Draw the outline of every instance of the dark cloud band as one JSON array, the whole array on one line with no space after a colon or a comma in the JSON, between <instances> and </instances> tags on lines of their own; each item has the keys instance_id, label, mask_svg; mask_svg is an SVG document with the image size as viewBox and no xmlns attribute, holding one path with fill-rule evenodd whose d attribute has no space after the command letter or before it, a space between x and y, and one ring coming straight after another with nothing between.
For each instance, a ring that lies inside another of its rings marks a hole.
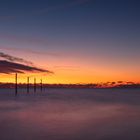
<instances>
[{"instance_id":1,"label":"dark cloud band","mask_svg":"<svg viewBox=\"0 0 140 140\"><path fill-rule=\"evenodd\" d=\"M0 60L0 73L8 74L13 73L25 73L25 71L32 72L42 72L53 73L51 71L38 68L34 67L21 64L7 61L5 60Z\"/></svg>"},{"instance_id":2,"label":"dark cloud band","mask_svg":"<svg viewBox=\"0 0 140 140\"><path fill-rule=\"evenodd\" d=\"M6 54L2 52L0 52L0 57L12 62L17 62L24 63L29 65L33 65L33 63L29 61L27 61L21 58L16 57Z\"/></svg>"}]
</instances>

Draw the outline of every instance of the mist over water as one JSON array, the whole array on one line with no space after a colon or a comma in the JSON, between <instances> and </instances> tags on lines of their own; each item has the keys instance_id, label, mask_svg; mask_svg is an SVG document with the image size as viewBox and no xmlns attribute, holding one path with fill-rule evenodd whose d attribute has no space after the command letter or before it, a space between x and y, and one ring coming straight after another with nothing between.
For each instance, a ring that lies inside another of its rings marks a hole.
<instances>
[{"instance_id":1,"label":"mist over water","mask_svg":"<svg viewBox=\"0 0 140 140\"><path fill-rule=\"evenodd\" d=\"M31 90L29 94L26 93L26 89L20 89L17 97L14 96L14 89L1 89L0 92L0 140L65 140L128 140L140 140L140 134L139 132L140 128L140 89L88 89L47 89L42 93L38 90L35 94Z\"/></svg>"}]
</instances>

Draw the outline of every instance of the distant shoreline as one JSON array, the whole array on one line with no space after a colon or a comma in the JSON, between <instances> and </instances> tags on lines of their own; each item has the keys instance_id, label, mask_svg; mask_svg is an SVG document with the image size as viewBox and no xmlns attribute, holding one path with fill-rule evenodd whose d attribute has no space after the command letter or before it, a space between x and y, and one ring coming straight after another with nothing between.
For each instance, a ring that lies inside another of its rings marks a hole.
<instances>
[{"instance_id":1,"label":"distant shoreline","mask_svg":"<svg viewBox=\"0 0 140 140\"><path fill-rule=\"evenodd\" d=\"M140 89L140 84L132 84L134 83L130 84L127 83L123 84L113 84L115 85L109 84L43 84L43 88L67 88L72 89L72 88L76 89L80 88L81 89L127 89L125 88L130 89ZM15 88L15 84L13 83L0 83L0 89L10 88L12 88L10 89ZM24 84L19 83L18 86L18 88L27 88L27 84L23 83ZM34 84L29 84L30 89L31 88L34 88ZM35 85L37 86L38 89L40 86L40 84Z\"/></svg>"}]
</instances>

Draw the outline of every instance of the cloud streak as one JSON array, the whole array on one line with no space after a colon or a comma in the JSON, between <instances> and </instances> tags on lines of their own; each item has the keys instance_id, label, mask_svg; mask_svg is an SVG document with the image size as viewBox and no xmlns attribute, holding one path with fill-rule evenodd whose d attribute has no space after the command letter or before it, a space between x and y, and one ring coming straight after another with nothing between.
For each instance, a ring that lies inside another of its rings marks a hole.
<instances>
[{"instance_id":1,"label":"cloud streak","mask_svg":"<svg viewBox=\"0 0 140 140\"><path fill-rule=\"evenodd\" d=\"M37 13L40 14L45 13L51 11L57 11L57 10L70 8L74 6L84 4L92 0L74 0L74 1L67 3L55 6L50 6L52 7L45 8L41 10L38 10Z\"/></svg>"},{"instance_id":2,"label":"cloud streak","mask_svg":"<svg viewBox=\"0 0 140 140\"><path fill-rule=\"evenodd\" d=\"M29 61L27 61L21 58L16 57L6 54L2 52L0 52L0 57L7 60L11 62L17 62L24 63L28 65L33 65L33 63Z\"/></svg>"},{"instance_id":3,"label":"cloud streak","mask_svg":"<svg viewBox=\"0 0 140 140\"><path fill-rule=\"evenodd\" d=\"M16 18L16 16L6 15L2 15L4 16L0 16L0 21L4 21L17 19Z\"/></svg>"},{"instance_id":4,"label":"cloud streak","mask_svg":"<svg viewBox=\"0 0 140 140\"><path fill-rule=\"evenodd\" d=\"M54 6L50 6L46 8L39 10L36 9L35 11L30 11L30 14L27 14L30 16L35 15L42 14L46 13L50 11L57 11L58 10L70 8L75 6L84 4L89 2L90 1L92 0L74 0L72 1L67 3ZM4 15L0 16L0 21L11 20L19 19L21 16L20 17L16 15ZM31 42L32 42L32 40L28 40Z\"/></svg>"},{"instance_id":5,"label":"cloud streak","mask_svg":"<svg viewBox=\"0 0 140 140\"><path fill-rule=\"evenodd\" d=\"M35 67L32 62L25 60L24 59L13 56L10 55L2 52L0 52L0 73L7 74L14 73L18 73L33 72L39 72L54 73L50 71L45 69Z\"/></svg>"},{"instance_id":6,"label":"cloud streak","mask_svg":"<svg viewBox=\"0 0 140 140\"><path fill-rule=\"evenodd\" d=\"M54 52L41 51L29 49L23 48L17 48L2 46L4 47L0 46L0 49L3 50L13 51L17 51L22 52L20 51L27 53L35 54L40 55L46 55L44 56L48 55L47 56L59 57L62 56L58 53L56 52L52 53Z\"/></svg>"},{"instance_id":7,"label":"cloud streak","mask_svg":"<svg viewBox=\"0 0 140 140\"><path fill-rule=\"evenodd\" d=\"M53 73L51 71L43 69L30 66L29 66L22 64L11 62L4 60L0 60L0 73L6 74L17 73L33 72L42 72Z\"/></svg>"},{"instance_id":8,"label":"cloud streak","mask_svg":"<svg viewBox=\"0 0 140 140\"><path fill-rule=\"evenodd\" d=\"M27 43L31 44L35 44L42 45L46 46L48 43L48 42L45 37L43 40L42 38L29 36L28 37L26 36L19 36L15 35L11 34L13 35L9 34L0 34L0 38L6 40L10 41L11 42L21 42L25 44L29 44Z\"/></svg>"}]
</instances>

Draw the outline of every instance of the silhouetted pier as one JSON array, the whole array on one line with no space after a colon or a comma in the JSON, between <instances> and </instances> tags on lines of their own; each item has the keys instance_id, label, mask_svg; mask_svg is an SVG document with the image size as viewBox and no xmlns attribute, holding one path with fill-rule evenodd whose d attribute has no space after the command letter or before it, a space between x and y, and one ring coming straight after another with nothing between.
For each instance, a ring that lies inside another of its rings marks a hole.
<instances>
[{"instance_id":1,"label":"silhouetted pier","mask_svg":"<svg viewBox=\"0 0 140 140\"><path fill-rule=\"evenodd\" d=\"M36 91L36 78L34 78L34 94Z\"/></svg>"},{"instance_id":2,"label":"silhouetted pier","mask_svg":"<svg viewBox=\"0 0 140 140\"><path fill-rule=\"evenodd\" d=\"M33 83L30 84L30 79L29 75L27 78L27 82L25 88L24 86L22 88L21 86L21 84L18 85L18 79L19 77L17 73L15 75L15 97L18 93L18 88L20 88L21 87L22 89L24 87L26 90L27 93L30 93L30 88L33 88L33 92L36 93L37 89L40 89L41 93L43 90L43 81L44 80L40 79L40 83L37 83L37 79L35 77Z\"/></svg>"},{"instance_id":3,"label":"silhouetted pier","mask_svg":"<svg viewBox=\"0 0 140 140\"><path fill-rule=\"evenodd\" d=\"M15 75L15 94L16 96L18 91L17 90L18 86L17 81L18 76L17 78L17 72Z\"/></svg>"},{"instance_id":4,"label":"silhouetted pier","mask_svg":"<svg viewBox=\"0 0 140 140\"><path fill-rule=\"evenodd\" d=\"M28 76L27 78L27 93L29 93L29 81L30 83L29 79L30 80Z\"/></svg>"}]
</instances>

